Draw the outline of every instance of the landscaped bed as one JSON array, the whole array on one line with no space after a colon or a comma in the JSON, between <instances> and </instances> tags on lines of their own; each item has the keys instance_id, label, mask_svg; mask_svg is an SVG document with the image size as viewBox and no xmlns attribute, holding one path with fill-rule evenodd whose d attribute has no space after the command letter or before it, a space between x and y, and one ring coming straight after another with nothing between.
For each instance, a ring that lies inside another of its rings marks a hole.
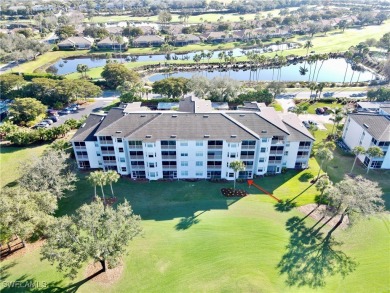
<instances>
[{"instance_id":1,"label":"landscaped bed","mask_svg":"<svg viewBox=\"0 0 390 293\"><path fill-rule=\"evenodd\" d=\"M223 188L222 187L221 192L225 197L244 197L248 195L248 193L244 190L237 189L235 190L232 188Z\"/></svg>"}]
</instances>

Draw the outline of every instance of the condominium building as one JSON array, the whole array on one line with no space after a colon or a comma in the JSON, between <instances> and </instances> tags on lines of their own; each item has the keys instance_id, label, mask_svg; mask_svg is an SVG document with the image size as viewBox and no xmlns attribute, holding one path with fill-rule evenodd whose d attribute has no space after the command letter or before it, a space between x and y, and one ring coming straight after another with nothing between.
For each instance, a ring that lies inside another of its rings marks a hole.
<instances>
[{"instance_id":1,"label":"condominium building","mask_svg":"<svg viewBox=\"0 0 390 293\"><path fill-rule=\"evenodd\" d=\"M246 169L238 173L240 178L251 178L255 175L259 175L280 173L283 168L300 169L308 167L308 162L314 139L295 114L282 114L269 107L258 104L258 111L233 111L217 111L212 109L210 101L199 100L193 97L189 97L180 102L179 111L151 111L140 107L140 103L134 103L111 109L106 115L91 114L71 140L79 168L96 169L115 169L118 173L135 178L146 178L152 180L167 178L175 179L194 178L221 178L230 180L234 179L234 172L229 166L230 162L240 160L245 163Z\"/></svg>"},{"instance_id":2,"label":"condominium building","mask_svg":"<svg viewBox=\"0 0 390 293\"><path fill-rule=\"evenodd\" d=\"M348 115L343 131L342 137L346 145L351 149L357 146L362 146L366 149L372 146L378 146L383 150L384 156L375 158L369 158L365 153L358 156L359 160L367 167L371 169L390 169L390 153L388 152L390 144L390 105L380 107L376 112L378 113L357 113Z\"/></svg>"}]
</instances>

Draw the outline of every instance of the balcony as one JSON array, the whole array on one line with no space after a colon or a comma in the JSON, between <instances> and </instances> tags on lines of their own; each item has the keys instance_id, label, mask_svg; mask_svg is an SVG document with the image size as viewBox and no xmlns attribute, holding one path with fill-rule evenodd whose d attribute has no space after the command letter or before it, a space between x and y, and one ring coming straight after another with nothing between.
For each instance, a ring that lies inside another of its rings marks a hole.
<instances>
[{"instance_id":1,"label":"balcony","mask_svg":"<svg viewBox=\"0 0 390 293\"><path fill-rule=\"evenodd\" d=\"M240 158L242 160L253 160L254 159L254 155L241 155Z\"/></svg>"},{"instance_id":2,"label":"balcony","mask_svg":"<svg viewBox=\"0 0 390 293\"><path fill-rule=\"evenodd\" d=\"M309 150L311 146L299 146L299 150Z\"/></svg>"},{"instance_id":3,"label":"balcony","mask_svg":"<svg viewBox=\"0 0 390 293\"><path fill-rule=\"evenodd\" d=\"M177 168L177 166L163 165L162 168L164 170L176 170Z\"/></svg>"},{"instance_id":4,"label":"balcony","mask_svg":"<svg viewBox=\"0 0 390 293\"><path fill-rule=\"evenodd\" d=\"M99 141L101 145L112 145L113 144L113 140L101 140Z\"/></svg>"},{"instance_id":5,"label":"balcony","mask_svg":"<svg viewBox=\"0 0 390 293\"><path fill-rule=\"evenodd\" d=\"M103 155L111 155L109 154L114 155L115 155L115 151L113 150L103 150L105 151L101 151Z\"/></svg>"},{"instance_id":6,"label":"balcony","mask_svg":"<svg viewBox=\"0 0 390 293\"><path fill-rule=\"evenodd\" d=\"M143 156L137 155L132 155L134 156L130 155L130 160L144 160L144 156L142 155Z\"/></svg>"},{"instance_id":7,"label":"balcony","mask_svg":"<svg viewBox=\"0 0 390 293\"><path fill-rule=\"evenodd\" d=\"M143 146L141 145L128 145L128 148L131 149L143 149Z\"/></svg>"},{"instance_id":8,"label":"balcony","mask_svg":"<svg viewBox=\"0 0 390 293\"><path fill-rule=\"evenodd\" d=\"M176 158L176 155L162 155L162 160L176 160L177 156Z\"/></svg>"},{"instance_id":9,"label":"balcony","mask_svg":"<svg viewBox=\"0 0 390 293\"><path fill-rule=\"evenodd\" d=\"M87 160L88 162L89 158L88 160L88 155L77 155L77 159L80 160Z\"/></svg>"},{"instance_id":10,"label":"balcony","mask_svg":"<svg viewBox=\"0 0 390 293\"><path fill-rule=\"evenodd\" d=\"M281 164L282 161L280 160L268 160L268 165L275 164Z\"/></svg>"},{"instance_id":11,"label":"balcony","mask_svg":"<svg viewBox=\"0 0 390 293\"><path fill-rule=\"evenodd\" d=\"M176 145L161 145L161 150L174 150L176 149Z\"/></svg>"},{"instance_id":12,"label":"balcony","mask_svg":"<svg viewBox=\"0 0 390 293\"><path fill-rule=\"evenodd\" d=\"M222 155L208 155L207 158L209 160L222 160Z\"/></svg>"},{"instance_id":13,"label":"balcony","mask_svg":"<svg viewBox=\"0 0 390 293\"><path fill-rule=\"evenodd\" d=\"M283 140L272 139L271 141L271 145L284 145L285 143L285 141Z\"/></svg>"},{"instance_id":14,"label":"balcony","mask_svg":"<svg viewBox=\"0 0 390 293\"><path fill-rule=\"evenodd\" d=\"M208 165L207 167L207 171L212 171L221 170L222 168L222 166L220 166Z\"/></svg>"},{"instance_id":15,"label":"balcony","mask_svg":"<svg viewBox=\"0 0 390 293\"><path fill-rule=\"evenodd\" d=\"M135 165L133 166L132 164L131 169L134 170L145 170L145 166L143 165Z\"/></svg>"},{"instance_id":16,"label":"balcony","mask_svg":"<svg viewBox=\"0 0 390 293\"><path fill-rule=\"evenodd\" d=\"M255 149L256 147L256 145L242 145L241 148L242 150Z\"/></svg>"},{"instance_id":17,"label":"balcony","mask_svg":"<svg viewBox=\"0 0 390 293\"><path fill-rule=\"evenodd\" d=\"M208 149L222 149L223 147L223 145L208 145Z\"/></svg>"},{"instance_id":18,"label":"balcony","mask_svg":"<svg viewBox=\"0 0 390 293\"><path fill-rule=\"evenodd\" d=\"M106 164L116 164L116 160L103 160L103 163Z\"/></svg>"},{"instance_id":19,"label":"balcony","mask_svg":"<svg viewBox=\"0 0 390 293\"><path fill-rule=\"evenodd\" d=\"M86 146L74 146L74 149L79 150L86 150Z\"/></svg>"},{"instance_id":20,"label":"balcony","mask_svg":"<svg viewBox=\"0 0 390 293\"><path fill-rule=\"evenodd\" d=\"M272 155L283 155L284 151L278 150L271 150L270 153Z\"/></svg>"}]
</instances>

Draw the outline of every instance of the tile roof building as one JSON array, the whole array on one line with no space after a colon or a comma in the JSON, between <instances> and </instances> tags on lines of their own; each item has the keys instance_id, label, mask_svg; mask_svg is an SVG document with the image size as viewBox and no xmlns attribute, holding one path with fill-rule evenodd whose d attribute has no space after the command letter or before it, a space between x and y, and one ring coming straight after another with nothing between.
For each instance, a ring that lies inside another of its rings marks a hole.
<instances>
[{"instance_id":1,"label":"tile roof building","mask_svg":"<svg viewBox=\"0 0 390 293\"><path fill-rule=\"evenodd\" d=\"M314 139L295 114L282 114L269 107L259 107L258 111L214 110L210 102L192 97L188 97L179 103L179 111L147 111L138 103L111 109L105 116L91 114L83 126L79 129L71 140L79 168L92 168L114 169L119 173L134 178L146 178L152 180L167 178L221 178L234 180L234 172L229 166L231 161L242 160L247 168L239 173L239 178L252 178L256 175L281 173L282 168L307 168Z\"/></svg>"}]
</instances>

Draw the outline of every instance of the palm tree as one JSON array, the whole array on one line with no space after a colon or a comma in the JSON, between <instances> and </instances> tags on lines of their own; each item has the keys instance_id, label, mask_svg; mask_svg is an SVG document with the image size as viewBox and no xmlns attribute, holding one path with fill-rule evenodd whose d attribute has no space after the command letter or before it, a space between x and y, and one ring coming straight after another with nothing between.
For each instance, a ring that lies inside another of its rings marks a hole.
<instances>
[{"instance_id":1,"label":"palm tree","mask_svg":"<svg viewBox=\"0 0 390 293\"><path fill-rule=\"evenodd\" d=\"M304 46L304 47L306 50L306 56L304 66L303 68L306 69L306 62L309 50L309 49L313 47L313 44L311 40L307 40Z\"/></svg>"},{"instance_id":2,"label":"palm tree","mask_svg":"<svg viewBox=\"0 0 390 293\"><path fill-rule=\"evenodd\" d=\"M319 81L318 80L319 74L325 61L329 59L329 55L325 53L326 54L321 54L320 56L321 64L319 69L317 73L317 76L315 82Z\"/></svg>"},{"instance_id":3,"label":"palm tree","mask_svg":"<svg viewBox=\"0 0 390 293\"><path fill-rule=\"evenodd\" d=\"M106 172L106 179L108 183L110 186L112 194L112 197L114 197L113 186L112 188L112 183L115 183L119 180L120 176L117 172L113 170L110 170Z\"/></svg>"},{"instance_id":4,"label":"palm tree","mask_svg":"<svg viewBox=\"0 0 390 293\"><path fill-rule=\"evenodd\" d=\"M220 63L222 63L222 59L223 61L226 55L225 51L222 51L218 53L218 58L220 59Z\"/></svg>"},{"instance_id":5,"label":"palm tree","mask_svg":"<svg viewBox=\"0 0 390 293\"><path fill-rule=\"evenodd\" d=\"M353 55L352 52L348 51L346 52L345 52L344 56L346 60L346 70L344 75L343 84L344 86L345 82L346 76L348 69L349 65L348 61L350 61Z\"/></svg>"},{"instance_id":6,"label":"palm tree","mask_svg":"<svg viewBox=\"0 0 390 293\"><path fill-rule=\"evenodd\" d=\"M89 173L91 174L87 177L89 182L91 182L94 186L95 192L95 196L97 195L96 192L96 187L98 184L101 188L103 200L104 204L106 202L105 200L105 196L103 188L103 186L107 184L107 177L105 172L101 171L96 171L91 173Z\"/></svg>"},{"instance_id":7,"label":"palm tree","mask_svg":"<svg viewBox=\"0 0 390 293\"><path fill-rule=\"evenodd\" d=\"M323 147L319 149L316 155L318 159L319 159L321 163L320 162L320 167L318 172L317 179L318 181L319 176L323 166L324 162L329 161L333 159L333 155L331 151L327 148L325 147Z\"/></svg>"},{"instance_id":8,"label":"palm tree","mask_svg":"<svg viewBox=\"0 0 390 293\"><path fill-rule=\"evenodd\" d=\"M234 191L236 187L236 181L237 173L241 171L244 171L246 167L243 161L241 161L237 160L230 163L229 166L234 172Z\"/></svg>"},{"instance_id":9,"label":"palm tree","mask_svg":"<svg viewBox=\"0 0 390 293\"><path fill-rule=\"evenodd\" d=\"M320 191L320 195L318 198L318 206L321 204L324 193L326 193L331 188L332 184L332 183L329 178L328 175L324 175L326 176L322 176L316 183L315 186L318 191Z\"/></svg>"},{"instance_id":10,"label":"palm tree","mask_svg":"<svg viewBox=\"0 0 390 293\"><path fill-rule=\"evenodd\" d=\"M355 157L350 173L352 174L354 168L356 163L356 161L359 155L365 154L366 151L364 147L360 146L355 146L357 147L353 148L352 152L355 156Z\"/></svg>"},{"instance_id":11,"label":"palm tree","mask_svg":"<svg viewBox=\"0 0 390 293\"><path fill-rule=\"evenodd\" d=\"M96 172L92 172L87 178L87 179L94 187L94 194L95 198L97 195L97 191L96 189L98 184L99 186L98 173Z\"/></svg>"},{"instance_id":12,"label":"palm tree","mask_svg":"<svg viewBox=\"0 0 390 293\"><path fill-rule=\"evenodd\" d=\"M371 163L371 159L376 158L383 157L384 155L384 154L381 148L377 146L372 146L368 148L365 153L369 159L369 161L367 167L367 175L369 172Z\"/></svg>"},{"instance_id":13,"label":"palm tree","mask_svg":"<svg viewBox=\"0 0 390 293\"><path fill-rule=\"evenodd\" d=\"M336 126L336 131L339 123L343 120L344 116L343 109L341 108L335 108L334 110L334 114L335 116L329 120L333 121L333 125L331 133L334 137L334 131Z\"/></svg>"},{"instance_id":14,"label":"palm tree","mask_svg":"<svg viewBox=\"0 0 390 293\"><path fill-rule=\"evenodd\" d=\"M321 97L322 90L323 90L326 84L323 82L321 82L317 84L316 89L317 91L318 89L319 94L318 99L322 98ZM317 94L316 97L317 99Z\"/></svg>"},{"instance_id":15,"label":"palm tree","mask_svg":"<svg viewBox=\"0 0 390 293\"><path fill-rule=\"evenodd\" d=\"M120 53L119 51L121 62L122 60L122 49L123 37L119 35L117 36L115 36L115 43L116 41L119 45L119 49ZM114 46L116 45L114 42Z\"/></svg>"}]
</instances>

